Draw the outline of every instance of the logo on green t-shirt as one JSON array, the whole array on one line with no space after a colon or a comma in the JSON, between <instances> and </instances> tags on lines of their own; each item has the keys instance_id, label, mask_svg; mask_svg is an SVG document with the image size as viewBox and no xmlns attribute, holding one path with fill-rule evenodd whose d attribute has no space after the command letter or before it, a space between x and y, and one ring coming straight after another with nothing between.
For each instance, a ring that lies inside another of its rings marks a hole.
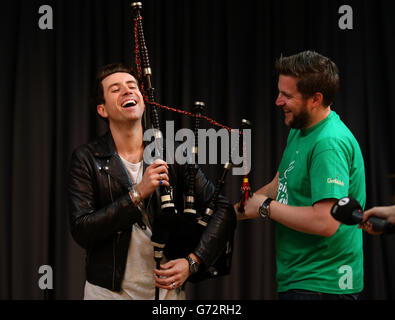
<instances>
[{"instance_id":1,"label":"logo on green t-shirt","mask_svg":"<svg viewBox=\"0 0 395 320\"><path fill-rule=\"evenodd\" d=\"M331 178L327 178L327 183L329 184L333 183L337 184L341 186L344 186L344 182L340 180L339 181L337 177L333 179Z\"/></svg>"},{"instance_id":2,"label":"logo on green t-shirt","mask_svg":"<svg viewBox=\"0 0 395 320\"><path fill-rule=\"evenodd\" d=\"M288 200L287 183L287 174L293 170L294 168L295 159L292 161L291 161L288 167L283 173L281 177L279 177L279 181L278 192L277 201L284 204L288 204Z\"/></svg>"}]
</instances>

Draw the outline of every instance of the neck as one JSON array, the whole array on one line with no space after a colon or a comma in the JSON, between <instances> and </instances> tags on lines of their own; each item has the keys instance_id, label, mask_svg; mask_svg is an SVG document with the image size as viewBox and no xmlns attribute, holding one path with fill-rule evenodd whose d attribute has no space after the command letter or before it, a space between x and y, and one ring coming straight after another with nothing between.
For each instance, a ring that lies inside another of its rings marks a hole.
<instances>
[{"instance_id":1,"label":"neck","mask_svg":"<svg viewBox=\"0 0 395 320\"><path fill-rule=\"evenodd\" d=\"M119 155L130 162L135 163L139 162L142 160L144 148L143 143L143 131L141 121L127 125L121 125L110 123L110 130L113 137L116 149Z\"/></svg>"},{"instance_id":2,"label":"neck","mask_svg":"<svg viewBox=\"0 0 395 320\"><path fill-rule=\"evenodd\" d=\"M316 112L311 116L311 120L308 126L302 129L307 129L317 124L329 116L331 110L330 106L327 106L329 107L316 109Z\"/></svg>"}]
</instances>

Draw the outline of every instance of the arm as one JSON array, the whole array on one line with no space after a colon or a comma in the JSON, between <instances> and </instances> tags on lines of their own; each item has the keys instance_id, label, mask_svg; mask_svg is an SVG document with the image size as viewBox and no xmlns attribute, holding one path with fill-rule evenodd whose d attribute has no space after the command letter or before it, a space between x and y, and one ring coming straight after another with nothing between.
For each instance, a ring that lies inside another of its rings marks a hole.
<instances>
[{"instance_id":1,"label":"arm","mask_svg":"<svg viewBox=\"0 0 395 320\"><path fill-rule=\"evenodd\" d=\"M193 253L198 257L205 266L210 266L215 262L221 253L229 239L233 238L233 237L237 222L235 213L233 208L227 199L220 195L216 204L215 212L211 217L210 221L207 226L204 228L198 244ZM215 186L205 175L200 167L198 168L195 180L195 192L196 204L198 208L205 210L207 207L215 190Z\"/></svg>"},{"instance_id":2,"label":"arm","mask_svg":"<svg viewBox=\"0 0 395 320\"><path fill-rule=\"evenodd\" d=\"M131 198L127 192L122 196L106 206L98 209L96 198L97 186L95 187L94 183L98 178L95 174L96 168L90 164L88 160L89 154L86 150L80 149L73 153L71 161L68 187L69 199L69 217L72 236L77 243L84 248L88 248L98 242L105 240L118 232L130 226L137 221L141 217L141 213L133 204Z\"/></svg>"},{"instance_id":3,"label":"arm","mask_svg":"<svg viewBox=\"0 0 395 320\"><path fill-rule=\"evenodd\" d=\"M330 211L337 199L325 199L315 203L313 206L303 207L296 207L283 204L273 200L270 205L270 218L296 231L328 237L333 235L337 230L340 224L331 216ZM265 201L267 197L256 193L247 203L246 208L246 214L247 218L256 218L260 217L258 210L263 201Z\"/></svg>"},{"instance_id":4,"label":"arm","mask_svg":"<svg viewBox=\"0 0 395 320\"><path fill-rule=\"evenodd\" d=\"M342 196L347 195L349 191L349 166L348 162L347 151L342 142L337 139L328 139L316 144L310 158L309 166L310 188L310 201L304 202L305 206L293 206L284 204L276 201L272 201L270 207L270 218L296 231L323 236L332 236L337 230L340 224L331 216L330 211L336 200ZM256 194L247 204L248 211L247 218L254 218L259 216L258 210L261 204L266 198L265 192L269 193L273 189L268 186L263 188L261 193ZM340 184L327 183L327 177L337 176L344 183ZM293 179L294 187L297 187L297 180ZM310 202L314 204L309 206ZM295 173L294 169L291 174Z\"/></svg>"},{"instance_id":5,"label":"arm","mask_svg":"<svg viewBox=\"0 0 395 320\"><path fill-rule=\"evenodd\" d=\"M73 153L71 162L69 182L69 201L71 232L76 242L80 245L85 248L89 247L112 236L118 232L130 228L133 224L141 219L141 213L133 193L127 191L121 196L104 206L100 205L97 200L100 187L100 184L106 185L112 182L105 177L103 182L102 174L96 166L88 161L90 153L80 149ZM168 179L167 163L158 160L148 167L145 171L142 180L136 187L141 199L144 199L154 192L159 185L161 178L163 185L169 186Z\"/></svg>"}]
</instances>

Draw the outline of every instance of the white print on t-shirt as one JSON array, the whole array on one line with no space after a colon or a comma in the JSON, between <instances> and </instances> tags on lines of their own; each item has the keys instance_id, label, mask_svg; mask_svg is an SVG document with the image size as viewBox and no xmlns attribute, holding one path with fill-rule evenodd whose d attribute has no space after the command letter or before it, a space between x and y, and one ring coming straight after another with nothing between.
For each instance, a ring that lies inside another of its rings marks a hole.
<instances>
[{"instance_id":1,"label":"white print on t-shirt","mask_svg":"<svg viewBox=\"0 0 395 320\"><path fill-rule=\"evenodd\" d=\"M335 179L328 178L327 181L328 184L334 183L340 185L340 186L344 186L344 182L340 180L336 177Z\"/></svg>"},{"instance_id":2,"label":"white print on t-shirt","mask_svg":"<svg viewBox=\"0 0 395 320\"><path fill-rule=\"evenodd\" d=\"M288 173L292 171L294 168L295 159L289 165L287 169L284 171L283 176L284 177L279 177L278 194L277 201L284 204L288 204L288 200L287 183L287 177Z\"/></svg>"}]
</instances>

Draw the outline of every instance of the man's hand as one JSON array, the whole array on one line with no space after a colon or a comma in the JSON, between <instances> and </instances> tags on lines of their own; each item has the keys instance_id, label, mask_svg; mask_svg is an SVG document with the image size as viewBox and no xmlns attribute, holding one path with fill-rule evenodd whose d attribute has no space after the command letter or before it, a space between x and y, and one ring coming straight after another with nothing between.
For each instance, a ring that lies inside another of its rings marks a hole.
<instances>
[{"instance_id":1,"label":"man's hand","mask_svg":"<svg viewBox=\"0 0 395 320\"><path fill-rule=\"evenodd\" d=\"M172 290L183 285L183 284L190 274L188 261L184 258L172 260L160 266L160 270L154 269L155 286L163 289Z\"/></svg>"},{"instance_id":2,"label":"man's hand","mask_svg":"<svg viewBox=\"0 0 395 320\"><path fill-rule=\"evenodd\" d=\"M158 186L162 185L166 186L170 186L169 181L168 170L168 166L164 160L157 159L154 163L147 167L145 171L141 182L135 187L141 198L144 199L153 193Z\"/></svg>"},{"instance_id":3,"label":"man's hand","mask_svg":"<svg viewBox=\"0 0 395 320\"><path fill-rule=\"evenodd\" d=\"M395 224L395 206L384 206L380 207L374 207L364 212L363 216L363 220L362 223L366 222L370 216L374 216L386 219L389 223L394 224Z\"/></svg>"},{"instance_id":4,"label":"man's hand","mask_svg":"<svg viewBox=\"0 0 395 320\"><path fill-rule=\"evenodd\" d=\"M254 193L254 195L246 201L244 209L246 211L242 214L238 213L237 209L239 204L238 203L234 205L237 215L237 219L240 220L250 219L257 218L259 217L259 213L258 211L260 206L267 198L265 195L261 194Z\"/></svg>"},{"instance_id":5,"label":"man's hand","mask_svg":"<svg viewBox=\"0 0 395 320\"><path fill-rule=\"evenodd\" d=\"M369 217L374 216L385 219L391 224L395 224L395 206L385 206L381 207L374 207L368 210L363 213L363 219L359 227L360 228L361 228L366 232L373 235L377 235L382 234L382 232L378 232L373 230L373 228L372 224L368 221Z\"/></svg>"}]
</instances>

